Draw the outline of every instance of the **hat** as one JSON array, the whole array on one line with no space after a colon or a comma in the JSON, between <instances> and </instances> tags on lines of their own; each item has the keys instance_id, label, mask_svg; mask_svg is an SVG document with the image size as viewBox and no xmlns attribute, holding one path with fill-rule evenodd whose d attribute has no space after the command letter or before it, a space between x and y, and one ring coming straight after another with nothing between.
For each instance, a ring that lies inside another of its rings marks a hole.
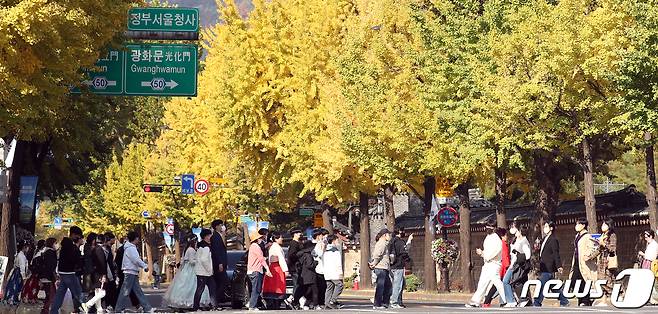
<instances>
[{"instance_id":1,"label":"hat","mask_svg":"<svg viewBox=\"0 0 658 314\"><path fill-rule=\"evenodd\" d=\"M264 236L258 232L251 232L249 236L251 242L253 242L257 240L262 238Z\"/></svg>"}]
</instances>

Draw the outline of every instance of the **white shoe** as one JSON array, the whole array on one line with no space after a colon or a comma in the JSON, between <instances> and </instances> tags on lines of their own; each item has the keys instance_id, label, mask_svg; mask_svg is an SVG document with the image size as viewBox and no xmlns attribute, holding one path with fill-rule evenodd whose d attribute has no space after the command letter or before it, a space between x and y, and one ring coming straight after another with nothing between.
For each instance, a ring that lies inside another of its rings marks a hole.
<instances>
[{"instance_id":1,"label":"white shoe","mask_svg":"<svg viewBox=\"0 0 658 314\"><path fill-rule=\"evenodd\" d=\"M301 307L303 311L309 311L310 309L310 308L306 306L302 306L304 307Z\"/></svg>"},{"instance_id":2,"label":"white shoe","mask_svg":"<svg viewBox=\"0 0 658 314\"><path fill-rule=\"evenodd\" d=\"M300 308L304 308L306 304L307 301L305 297L301 297L299 301Z\"/></svg>"},{"instance_id":3,"label":"white shoe","mask_svg":"<svg viewBox=\"0 0 658 314\"><path fill-rule=\"evenodd\" d=\"M465 307L470 308L476 308L481 306L479 304L468 302L470 303L465 304Z\"/></svg>"},{"instance_id":4,"label":"white shoe","mask_svg":"<svg viewBox=\"0 0 658 314\"><path fill-rule=\"evenodd\" d=\"M517 307L517 303L513 302L509 303L508 303L503 307Z\"/></svg>"},{"instance_id":5,"label":"white shoe","mask_svg":"<svg viewBox=\"0 0 658 314\"><path fill-rule=\"evenodd\" d=\"M85 303L83 303L82 305L81 303L80 309L83 314L87 314L89 310L89 306Z\"/></svg>"},{"instance_id":6,"label":"white shoe","mask_svg":"<svg viewBox=\"0 0 658 314\"><path fill-rule=\"evenodd\" d=\"M256 311L260 311L260 309L258 308L250 308L249 311L251 312Z\"/></svg>"},{"instance_id":7,"label":"white shoe","mask_svg":"<svg viewBox=\"0 0 658 314\"><path fill-rule=\"evenodd\" d=\"M374 304L375 302L374 298L370 298L371 303Z\"/></svg>"}]
</instances>

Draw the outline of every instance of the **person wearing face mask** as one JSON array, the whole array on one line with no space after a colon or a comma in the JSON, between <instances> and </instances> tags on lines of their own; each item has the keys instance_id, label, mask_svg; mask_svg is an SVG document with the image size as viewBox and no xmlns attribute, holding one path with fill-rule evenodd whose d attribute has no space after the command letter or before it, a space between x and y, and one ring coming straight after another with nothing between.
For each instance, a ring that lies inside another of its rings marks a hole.
<instances>
[{"instance_id":1,"label":"person wearing face mask","mask_svg":"<svg viewBox=\"0 0 658 314\"><path fill-rule=\"evenodd\" d=\"M531 251L530 244L526 236L528 229L525 225L519 228L513 223L509 231L514 238L510 251L511 251L511 255L510 266L505 273L503 279L503 284L505 292L507 307L514 307L518 305L514 297L514 291L511 283L512 277L516 266L521 264L530 259L531 255Z\"/></svg>"},{"instance_id":2,"label":"person wearing face mask","mask_svg":"<svg viewBox=\"0 0 658 314\"><path fill-rule=\"evenodd\" d=\"M228 281L228 277L226 273L227 257L227 250L224 241L226 226L222 220L214 220L211 225L213 232L211 239L210 250L212 258L213 272L213 277L215 281L216 290L215 297L215 303L218 307L225 301L226 291L226 285Z\"/></svg>"},{"instance_id":3,"label":"person wearing face mask","mask_svg":"<svg viewBox=\"0 0 658 314\"><path fill-rule=\"evenodd\" d=\"M606 285L602 287L604 291L604 297L596 306L607 306L608 304L607 300L611 294L613 285L617 274L618 262L616 253L617 249L617 236L614 230L612 219L606 219L601 226L602 235L599 239L599 250L600 252L598 264L598 279L606 279L607 281Z\"/></svg>"},{"instance_id":4,"label":"person wearing face mask","mask_svg":"<svg viewBox=\"0 0 658 314\"><path fill-rule=\"evenodd\" d=\"M560 255L559 242L554 233L556 226L554 222L550 221L544 224L543 228L544 238L540 250L540 266L539 279L541 283L539 295L534 301L534 307L541 307L544 297L543 292L543 288L546 282L555 278L556 272L562 274L563 270ZM570 304L564 295L560 292L559 299L560 305L565 307Z\"/></svg>"},{"instance_id":5,"label":"person wearing face mask","mask_svg":"<svg viewBox=\"0 0 658 314\"><path fill-rule=\"evenodd\" d=\"M58 314L64 300L67 291L70 290L74 303L82 304L84 301L80 279L76 274L76 270L83 268L80 248L84 242L82 230L76 226L72 226L69 230L69 237L62 238L61 247L59 254L57 270L56 287L56 291L53 303L50 309L50 314Z\"/></svg>"},{"instance_id":6,"label":"person wearing face mask","mask_svg":"<svg viewBox=\"0 0 658 314\"><path fill-rule=\"evenodd\" d=\"M493 221L488 221L485 228L487 235L483 244L483 249L476 249L476 253L483 258L484 262L476 290L469 303L465 304L466 307L479 307L489 288L490 284L494 285L499 293L502 300L506 300L506 298L502 282L500 276L500 272L502 265L502 240L500 236L495 233L496 227L496 223Z\"/></svg>"},{"instance_id":7,"label":"person wearing face mask","mask_svg":"<svg viewBox=\"0 0 658 314\"><path fill-rule=\"evenodd\" d=\"M577 280L586 281L597 281L597 262L598 250L595 246L595 241L587 231L588 221L584 218L579 218L575 226L576 236L574 242L574 255L572 261L572 269L569 277L572 283ZM577 299L579 306L590 306L593 304L588 292L586 296Z\"/></svg>"}]
</instances>

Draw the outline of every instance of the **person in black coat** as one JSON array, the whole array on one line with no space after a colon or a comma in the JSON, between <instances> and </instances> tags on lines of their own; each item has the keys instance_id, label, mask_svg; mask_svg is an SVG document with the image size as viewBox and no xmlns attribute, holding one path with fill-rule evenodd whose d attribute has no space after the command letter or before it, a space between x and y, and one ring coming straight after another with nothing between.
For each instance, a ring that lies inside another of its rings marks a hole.
<instances>
[{"instance_id":1,"label":"person in black coat","mask_svg":"<svg viewBox=\"0 0 658 314\"><path fill-rule=\"evenodd\" d=\"M224 242L223 235L225 234L226 228L222 220L216 220L212 222L211 226L214 231L210 240L210 247L213 269L213 276L215 281L216 291L215 296L216 300L215 304L219 307L221 303L225 302L226 296L226 285L228 281L228 277L226 271L228 258L227 257L227 250Z\"/></svg>"},{"instance_id":2,"label":"person in black coat","mask_svg":"<svg viewBox=\"0 0 658 314\"><path fill-rule=\"evenodd\" d=\"M50 305L53 299L55 290L56 274L58 258L55 249L55 243L58 241L54 238L48 238L45 242L43 252L41 253L44 265L40 270L38 277L42 282L44 290L46 294L42 311L42 313L48 313Z\"/></svg>"},{"instance_id":3,"label":"person in black coat","mask_svg":"<svg viewBox=\"0 0 658 314\"><path fill-rule=\"evenodd\" d=\"M289 245L287 255L286 257L290 275L292 279L293 283L293 291L292 295L294 300L294 296L301 285L299 282L300 276L300 272L297 253L302 249L303 245L301 241L302 231L297 229L294 229L289 232L292 236L292 239Z\"/></svg>"},{"instance_id":4,"label":"person in black coat","mask_svg":"<svg viewBox=\"0 0 658 314\"><path fill-rule=\"evenodd\" d=\"M98 236L98 244L94 249L92 253L92 260L93 268L92 279L95 285L95 288L99 288L102 278L105 277L106 281L103 287L106 292L104 299L106 305L114 306L115 302L117 290L115 279L117 278L116 273L116 266L113 259L112 248L116 240L115 236L111 232L107 232L104 234Z\"/></svg>"},{"instance_id":5,"label":"person in black coat","mask_svg":"<svg viewBox=\"0 0 658 314\"><path fill-rule=\"evenodd\" d=\"M543 230L545 236L541 246L540 253L539 268L540 266L539 277L542 285L540 289L539 297L534 300L534 306L540 307L544 298L542 290L545 283L554 278L556 272L561 274L563 271L560 255L559 242L554 233L555 229L555 223L551 221L544 223ZM561 306L568 306L569 303L565 296L560 291L559 300Z\"/></svg>"},{"instance_id":6,"label":"person in black coat","mask_svg":"<svg viewBox=\"0 0 658 314\"><path fill-rule=\"evenodd\" d=\"M310 241L308 241L303 244L303 248L297 252L300 273L299 274L300 278L299 281L301 285L294 297L293 304L298 304L302 296L306 297L307 303L303 305L312 309L320 304L318 299L319 293L316 283L317 277L315 270L318 262L312 257L312 252L316 245Z\"/></svg>"}]
</instances>

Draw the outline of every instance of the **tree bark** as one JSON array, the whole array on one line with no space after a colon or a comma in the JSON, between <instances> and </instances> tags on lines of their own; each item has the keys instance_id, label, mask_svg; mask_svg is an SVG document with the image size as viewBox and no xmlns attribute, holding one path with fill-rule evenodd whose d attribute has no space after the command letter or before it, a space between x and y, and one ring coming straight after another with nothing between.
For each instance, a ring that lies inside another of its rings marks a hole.
<instances>
[{"instance_id":1,"label":"tree bark","mask_svg":"<svg viewBox=\"0 0 658 314\"><path fill-rule=\"evenodd\" d=\"M658 210L657 200L656 183L655 163L654 154L654 148L652 144L647 144L645 151L646 177L647 190L646 199L648 204L649 218L650 225L652 230L656 230L658 227L658 220L657 222ZM646 131L645 136L645 141L652 141L652 134Z\"/></svg>"},{"instance_id":2,"label":"tree bark","mask_svg":"<svg viewBox=\"0 0 658 314\"><path fill-rule=\"evenodd\" d=\"M12 166L7 170L8 184L8 190L7 201L3 206L0 224L0 255L10 257L7 267L8 270L13 269L13 257L16 253L16 241L14 229L18 222L19 201L20 187L20 178L23 173L24 165L25 167L26 147L25 142L17 140L16 144ZM8 271L4 274L7 275Z\"/></svg>"},{"instance_id":3,"label":"tree bark","mask_svg":"<svg viewBox=\"0 0 658 314\"><path fill-rule=\"evenodd\" d=\"M470 203L468 191L469 187L469 183L462 183L455 189L459 202L459 219L460 245L459 243L461 275L463 283L463 291L474 292L472 281L471 268L471 234L470 227L471 223L470 216Z\"/></svg>"},{"instance_id":4,"label":"tree bark","mask_svg":"<svg viewBox=\"0 0 658 314\"><path fill-rule=\"evenodd\" d=\"M535 201L536 212L533 221L533 225L531 229L531 234L529 238L531 242L539 240L542 236L542 229L544 223L555 218L555 213L559 205L560 180L559 167L554 160L554 156L543 152L536 152L533 154L534 164L534 175L537 186L537 195Z\"/></svg>"},{"instance_id":5,"label":"tree bark","mask_svg":"<svg viewBox=\"0 0 658 314\"><path fill-rule=\"evenodd\" d=\"M505 204L507 184L505 169L498 167L495 170L495 180L496 202L496 210L497 226L503 228L507 228L507 220L505 208Z\"/></svg>"},{"instance_id":6,"label":"tree bark","mask_svg":"<svg viewBox=\"0 0 658 314\"><path fill-rule=\"evenodd\" d=\"M371 271L369 267L370 251L370 236L368 195L360 191L359 198L360 224L360 248L361 252L360 265L360 289L366 289L371 287Z\"/></svg>"},{"instance_id":7,"label":"tree bark","mask_svg":"<svg viewBox=\"0 0 658 314\"><path fill-rule=\"evenodd\" d=\"M424 259L424 270L423 281L425 285L425 290L430 291L436 290L436 266L431 254L432 244L435 238L435 235L433 223L433 217L430 216L431 211L432 201L436 188L436 181L434 177L426 176L424 182L424 252L425 250Z\"/></svg>"},{"instance_id":8,"label":"tree bark","mask_svg":"<svg viewBox=\"0 0 658 314\"><path fill-rule=\"evenodd\" d=\"M327 205L323 205L322 217L323 219L323 228L327 230L332 234L334 233L333 225L333 221L329 207Z\"/></svg>"},{"instance_id":9,"label":"tree bark","mask_svg":"<svg viewBox=\"0 0 658 314\"><path fill-rule=\"evenodd\" d=\"M142 226L142 230L143 234L142 241L144 241L145 247L145 254L147 258L148 272L145 278L147 278L149 282L153 279L152 275L153 267L153 259L152 240L150 228L146 226ZM147 224L149 224L148 221Z\"/></svg>"},{"instance_id":10,"label":"tree bark","mask_svg":"<svg viewBox=\"0 0 658 314\"><path fill-rule=\"evenodd\" d=\"M588 231L591 233L597 233L596 203L594 187L593 170L593 159L591 149L591 145L588 138L586 137L582 141L583 161L582 168L583 166L584 184L585 206L586 215L588 223Z\"/></svg>"},{"instance_id":11,"label":"tree bark","mask_svg":"<svg viewBox=\"0 0 658 314\"><path fill-rule=\"evenodd\" d=\"M385 211L386 223L387 228L391 231L395 231L395 210L393 206L393 197L395 193L393 186L387 184L384 188Z\"/></svg>"}]
</instances>

